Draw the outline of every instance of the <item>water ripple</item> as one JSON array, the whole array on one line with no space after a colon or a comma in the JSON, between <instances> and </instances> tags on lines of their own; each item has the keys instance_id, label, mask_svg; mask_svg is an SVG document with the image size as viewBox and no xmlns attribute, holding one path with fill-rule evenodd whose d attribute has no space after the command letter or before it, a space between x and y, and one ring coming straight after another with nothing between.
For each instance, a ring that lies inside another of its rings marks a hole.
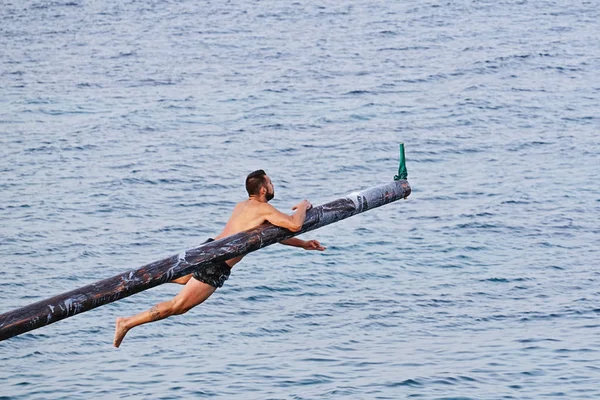
<instances>
[{"instance_id":1,"label":"water ripple","mask_svg":"<svg viewBox=\"0 0 600 400\"><path fill-rule=\"evenodd\" d=\"M266 168L278 190L273 205L286 211L303 197L319 204L393 178L397 164L397 142L406 142L412 197L303 236L320 240L329 248L324 254L274 246L249 255L222 288L203 305L180 317L136 328L117 352L111 346L114 317L137 313L178 293L180 286L166 285L0 343L0 399L170 398L374 398L487 399L560 397L598 399L598 283L600 191L597 186L599 47L594 28L600 14L597 3L480 2L469 4L442 2L267 3L263 2L201 3L183 1L141 2L42 1L4 4L0 11L5 44L0 60L0 106L0 255L0 302L3 312L79 287L194 246L219 232L236 202L246 197L243 177L253 169Z\"/></svg>"}]
</instances>

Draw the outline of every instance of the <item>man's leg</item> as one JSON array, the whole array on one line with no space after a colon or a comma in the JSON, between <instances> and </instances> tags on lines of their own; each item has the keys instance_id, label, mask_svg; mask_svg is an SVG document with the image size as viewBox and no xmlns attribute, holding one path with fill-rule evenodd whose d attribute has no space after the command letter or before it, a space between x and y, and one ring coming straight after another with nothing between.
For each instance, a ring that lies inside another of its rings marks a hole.
<instances>
[{"instance_id":1,"label":"man's leg","mask_svg":"<svg viewBox=\"0 0 600 400\"><path fill-rule=\"evenodd\" d=\"M114 339L113 344L115 347L119 347L123 339L129 330L139 325L160 320L173 315L177 315L185 313L195 306L200 304L213 294L216 288L207 284L194 279L190 279L180 293L170 300L158 304L154 306L149 310L128 318L117 318L116 322Z\"/></svg>"},{"instance_id":2,"label":"man's leg","mask_svg":"<svg viewBox=\"0 0 600 400\"><path fill-rule=\"evenodd\" d=\"M170 283L174 283L184 285L191 279L192 275L193 274L189 274L170 281Z\"/></svg>"}]
</instances>

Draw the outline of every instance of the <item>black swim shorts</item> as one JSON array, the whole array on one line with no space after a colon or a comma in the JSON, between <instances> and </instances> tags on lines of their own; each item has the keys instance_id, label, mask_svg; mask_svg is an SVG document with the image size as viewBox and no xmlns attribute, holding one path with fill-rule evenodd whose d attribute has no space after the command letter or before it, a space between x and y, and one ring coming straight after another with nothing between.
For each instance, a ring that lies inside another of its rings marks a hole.
<instances>
[{"instance_id":1,"label":"black swim shorts","mask_svg":"<svg viewBox=\"0 0 600 400\"><path fill-rule=\"evenodd\" d=\"M222 262L203 267L199 270L194 272L192 275L193 278L199 281L207 284L215 288L219 288L223 286L224 282L228 279L230 275L231 269L228 264L224 260ZM214 239L210 238L202 244L207 243L214 241Z\"/></svg>"}]
</instances>

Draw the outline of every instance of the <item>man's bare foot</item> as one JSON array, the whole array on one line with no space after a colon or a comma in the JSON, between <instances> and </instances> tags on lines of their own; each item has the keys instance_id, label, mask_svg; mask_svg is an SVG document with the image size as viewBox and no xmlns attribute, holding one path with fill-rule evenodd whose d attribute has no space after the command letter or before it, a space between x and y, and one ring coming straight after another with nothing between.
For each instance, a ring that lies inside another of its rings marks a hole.
<instances>
[{"instance_id":1,"label":"man's bare foot","mask_svg":"<svg viewBox=\"0 0 600 400\"><path fill-rule=\"evenodd\" d=\"M119 347L121 343L129 329L130 328L127 328L125 323L126 319L127 318L117 318L116 320L115 329L115 333L113 343L114 347Z\"/></svg>"}]
</instances>

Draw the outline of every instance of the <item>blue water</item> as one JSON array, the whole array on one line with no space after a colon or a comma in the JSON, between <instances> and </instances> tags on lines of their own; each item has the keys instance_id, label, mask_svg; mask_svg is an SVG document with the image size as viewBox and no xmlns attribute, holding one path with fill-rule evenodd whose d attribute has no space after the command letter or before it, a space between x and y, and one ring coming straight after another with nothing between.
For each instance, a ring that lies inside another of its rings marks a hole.
<instances>
[{"instance_id":1,"label":"blue water","mask_svg":"<svg viewBox=\"0 0 600 400\"><path fill-rule=\"evenodd\" d=\"M406 143L411 197L305 235L329 247L324 254L274 246L249 255L214 296L188 314L132 330L119 350L111 347L114 318L138 313L178 293L179 285L165 285L0 343L0 399L180 399L210 397L256 399L481 399L600 398L600 191L599 187L600 7L597 1L356 1L352 2L210 1L2 1L0 14L0 314L196 246L220 231L236 201L244 199L243 179L252 169L265 168L276 186L274 205L286 211L304 197L317 204L391 180L397 170L397 144Z\"/></svg>"}]
</instances>

